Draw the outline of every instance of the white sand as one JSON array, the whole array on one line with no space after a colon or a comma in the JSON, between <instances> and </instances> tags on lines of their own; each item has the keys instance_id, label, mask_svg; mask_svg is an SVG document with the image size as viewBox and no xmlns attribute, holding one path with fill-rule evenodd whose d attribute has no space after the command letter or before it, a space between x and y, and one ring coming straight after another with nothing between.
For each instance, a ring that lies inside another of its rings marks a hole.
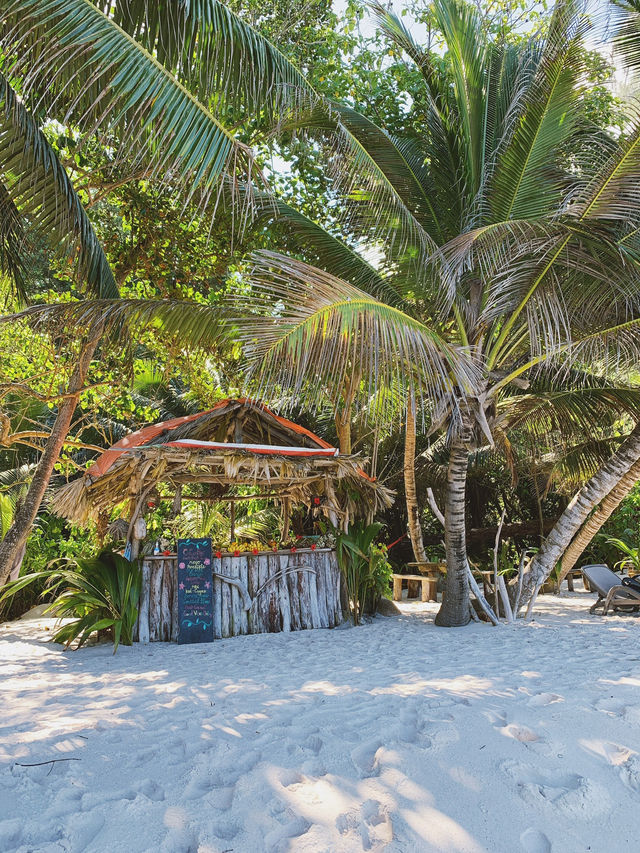
<instances>
[{"instance_id":1,"label":"white sand","mask_svg":"<svg viewBox=\"0 0 640 853\"><path fill-rule=\"evenodd\" d=\"M433 627L434 605L402 605L406 615L379 619L363 628L242 637L200 646L153 645L122 648L114 658L106 645L69 653L46 641L43 618L0 627L0 851L127 851L220 851L423 851L605 853L640 850L640 618L588 616L589 595L543 596L534 625L494 628L478 624L456 631ZM80 759L30 767L18 766L55 758Z\"/></svg>"}]
</instances>

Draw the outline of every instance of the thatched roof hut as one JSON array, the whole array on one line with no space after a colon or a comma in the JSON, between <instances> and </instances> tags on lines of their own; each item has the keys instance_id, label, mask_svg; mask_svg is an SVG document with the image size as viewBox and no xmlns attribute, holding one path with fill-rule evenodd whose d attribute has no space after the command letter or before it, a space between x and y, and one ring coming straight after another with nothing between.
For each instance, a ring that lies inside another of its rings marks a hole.
<instances>
[{"instance_id":1,"label":"thatched roof hut","mask_svg":"<svg viewBox=\"0 0 640 853\"><path fill-rule=\"evenodd\" d=\"M364 472L360 457L344 455L307 429L274 413L261 403L245 399L227 399L206 411L148 426L126 436L103 453L82 477L59 488L53 496L51 507L54 512L75 522L83 523L129 498L131 524L140 515L145 501L161 484L172 491L178 506L182 498L199 498L196 494L190 495L188 489L196 484L208 484L208 499L233 500L238 485L260 486L260 495L285 503L300 503L317 508L330 517L361 514L387 507L392 503L391 492Z\"/></svg>"}]
</instances>

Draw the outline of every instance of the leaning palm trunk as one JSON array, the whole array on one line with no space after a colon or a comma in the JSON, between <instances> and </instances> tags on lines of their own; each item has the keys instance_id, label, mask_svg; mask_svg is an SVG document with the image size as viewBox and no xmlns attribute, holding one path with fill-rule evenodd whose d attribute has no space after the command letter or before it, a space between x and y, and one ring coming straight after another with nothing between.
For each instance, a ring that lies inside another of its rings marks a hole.
<instances>
[{"instance_id":1,"label":"leaning palm trunk","mask_svg":"<svg viewBox=\"0 0 640 853\"><path fill-rule=\"evenodd\" d=\"M452 441L447 475L447 488L445 508L445 541L447 572L443 602L435 620L437 625L447 627L456 627L466 625L470 620L470 602L466 547L465 511L466 482L468 462L468 449L462 438L457 438Z\"/></svg>"},{"instance_id":2,"label":"leaning palm trunk","mask_svg":"<svg viewBox=\"0 0 640 853\"><path fill-rule=\"evenodd\" d=\"M416 485L415 472L416 440L416 430L414 402L410 399L407 404L405 436L404 461L403 471L404 475L405 494L409 533L415 560L419 562L426 562L427 558L423 542L422 528L420 522Z\"/></svg>"},{"instance_id":3,"label":"leaning palm trunk","mask_svg":"<svg viewBox=\"0 0 640 853\"><path fill-rule=\"evenodd\" d=\"M622 479L640 459L640 425L639 423L618 450L576 495L565 510L531 563L523 580L522 594L520 600L520 608L529 605L529 612L539 589L548 577L594 508L607 497Z\"/></svg>"},{"instance_id":4,"label":"leaning palm trunk","mask_svg":"<svg viewBox=\"0 0 640 853\"><path fill-rule=\"evenodd\" d=\"M77 363L69 382L68 390L59 407L55 422L25 497L6 535L0 544L0 586L4 585L8 580L24 546L40 507L46 489L68 433L77 404L78 397L83 389L91 361L103 330L103 324L99 323L90 330L88 337L79 354Z\"/></svg>"},{"instance_id":5,"label":"leaning palm trunk","mask_svg":"<svg viewBox=\"0 0 640 853\"><path fill-rule=\"evenodd\" d=\"M559 585L575 565L582 553L607 520L640 479L640 460L638 460L621 479L588 519L579 531L563 555L561 563L561 570L558 580Z\"/></svg>"}]
</instances>

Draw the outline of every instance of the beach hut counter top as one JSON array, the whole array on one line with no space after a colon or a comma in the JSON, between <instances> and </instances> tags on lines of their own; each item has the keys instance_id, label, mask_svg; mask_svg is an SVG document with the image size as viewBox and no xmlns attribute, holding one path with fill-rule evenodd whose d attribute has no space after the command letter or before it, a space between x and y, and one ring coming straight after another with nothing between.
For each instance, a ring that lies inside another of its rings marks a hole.
<instances>
[{"instance_id":1,"label":"beach hut counter top","mask_svg":"<svg viewBox=\"0 0 640 853\"><path fill-rule=\"evenodd\" d=\"M173 501L173 513L178 516L183 500L228 501L233 529L236 501L258 497L270 499L281 506L284 518L283 540L287 538L289 514L293 505L305 505L340 526L350 517L375 512L391 505L391 492L364 472L362 458L344 454L305 428L272 412L260 402L244 399L228 399L205 411L145 427L127 436L105 451L82 477L59 488L52 499L52 511L79 524L111 512L114 506L126 502L129 508L127 537L133 559L138 557L146 531L144 516L151 498ZM212 561L214 637L225 637L239 634L333 626L341 622L340 579L335 552L330 548L294 549L232 555L225 551ZM178 639L177 587L177 560L171 555L141 556L143 581L137 637L141 641ZM258 487L257 493L250 496L236 494L238 486Z\"/></svg>"}]
</instances>

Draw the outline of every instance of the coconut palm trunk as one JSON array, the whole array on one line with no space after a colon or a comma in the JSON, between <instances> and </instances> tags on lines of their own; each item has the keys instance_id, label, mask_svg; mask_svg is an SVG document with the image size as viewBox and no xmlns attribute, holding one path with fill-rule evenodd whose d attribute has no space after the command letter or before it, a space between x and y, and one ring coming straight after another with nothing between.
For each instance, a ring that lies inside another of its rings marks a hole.
<instances>
[{"instance_id":1,"label":"coconut palm trunk","mask_svg":"<svg viewBox=\"0 0 640 853\"><path fill-rule=\"evenodd\" d=\"M618 450L608 461L583 487L571 501L532 561L524 578L520 603L521 608L528 604L551 573L594 508L605 499L640 459L640 425L639 423Z\"/></svg>"},{"instance_id":2,"label":"coconut palm trunk","mask_svg":"<svg viewBox=\"0 0 640 853\"><path fill-rule=\"evenodd\" d=\"M103 324L99 323L91 329L81 349L65 395L59 407L55 422L25 497L15 516L12 524L0 545L0 587L6 583L24 547L42 502L44 494L65 441L76 409L78 398L84 387L87 374L95 351L103 331Z\"/></svg>"},{"instance_id":3,"label":"coconut palm trunk","mask_svg":"<svg viewBox=\"0 0 640 853\"><path fill-rule=\"evenodd\" d=\"M466 625L470 621L469 602L469 589L467 569L465 510L466 484L468 461L468 449L462 437L453 440L451 444L447 478L447 487L445 507L445 543L447 570L444 599L435 621L437 625L447 627L457 627Z\"/></svg>"},{"instance_id":4,"label":"coconut palm trunk","mask_svg":"<svg viewBox=\"0 0 640 853\"><path fill-rule=\"evenodd\" d=\"M350 455L352 450L350 412L344 410L335 415L335 425L340 453L344 455Z\"/></svg>"},{"instance_id":5,"label":"coconut palm trunk","mask_svg":"<svg viewBox=\"0 0 640 853\"><path fill-rule=\"evenodd\" d=\"M640 478L640 460L638 460L621 479L580 529L562 557L561 570L558 581L559 585L575 565L586 548L607 520L633 488Z\"/></svg>"},{"instance_id":6,"label":"coconut palm trunk","mask_svg":"<svg viewBox=\"0 0 640 853\"><path fill-rule=\"evenodd\" d=\"M408 523L408 528L415 560L419 562L426 562L427 556L424 547L417 495L415 472L416 440L416 428L414 402L410 399L407 404L405 435L404 460L403 472L404 476L405 494Z\"/></svg>"}]
</instances>

